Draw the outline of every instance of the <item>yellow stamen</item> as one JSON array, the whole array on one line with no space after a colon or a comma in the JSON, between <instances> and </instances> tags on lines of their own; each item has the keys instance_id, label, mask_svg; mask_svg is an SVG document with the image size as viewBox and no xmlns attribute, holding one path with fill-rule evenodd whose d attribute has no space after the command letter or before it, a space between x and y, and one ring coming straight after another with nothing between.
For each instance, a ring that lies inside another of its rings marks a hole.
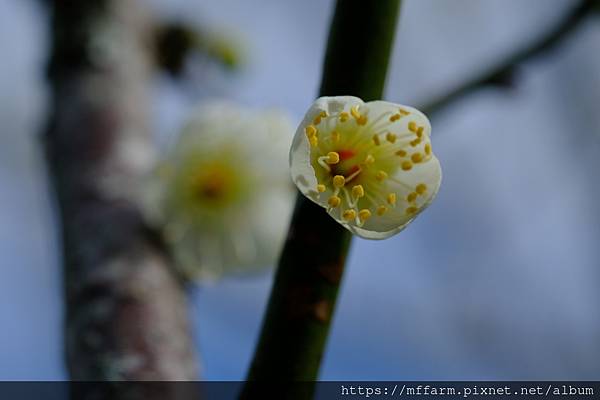
<instances>
[{"instance_id":1,"label":"yellow stamen","mask_svg":"<svg viewBox=\"0 0 600 400\"><path fill-rule=\"evenodd\" d=\"M394 114L390 116L389 120L390 122L394 122L401 118L401 115L399 114Z\"/></svg>"},{"instance_id":2,"label":"yellow stamen","mask_svg":"<svg viewBox=\"0 0 600 400\"><path fill-rule=\"evenodd\" d=\"M419 138L417 138L410 142L410 144L412 147L416 147L417 145L421 143L421 139Z\"/></svg>"},{"instance_id":3,"label":"yellow stamen","mask_svg":"<svg viewBox=\"0 0 600 400\"><path fill-rule=\"evenodd\" d=\"M406 210L406 214L408 215L415 214L418 210L418 208L416 207L408 207Z\"/></svg>"},{"instance_id":4,"label":"yellow stamen","mask_svg":"<svg viewBox=\"0 0 600 400\"><path fill-rule=\"evenodd\" d=\"M334 208L338 207L341 203L341 198L337 196L332 196L328 199L328 203L330 207Z\"/></svg>"},{"instance_id":5,"label":"yellow stamen","mask_svg":"<svg viewBox=\"0 0 600 400\"><path fill-rule=\"evenodd\" d=\"M364 189L362 185L355 185L352 189L352 195L356 198L360 198L364 196L365 194Z\"/></svg>"},{"instance_id":6,"label":"yellow stamen","mask_svg":"<svg viewBox=\"0 0 600 400\"><path fill-rule=\"evenodd\" d=\"M412 168L412 163L409 161L404 161L401 165L402 170L407 171L411 170Z\"/></svg>"},{"instance_id":7,"label":"yellow stamen","mask_svg":"<svg viewBox=\"0 0 600 400\"><path fill-rule=\"evenodd\" d=\"M345 183L346 180L344 176L340 175L336 175L333 179L333 184L336 188L340 188L344 187Z\"/></svg>"},{"instance_id":8,"label":"yellow stamen","mask_svg":"<svg viewBox=\"0 0 600 400\"><path fill-rule=\"evenodd\" d=\"M375 177L376 179L377 180L381 182L387 178L388 176L388 175L385 171L379 170L381 171L378 171Z\"/></svg>"},{"instance_id":9,"label":"yellow stamen","mask_svg":"<svg viewBox=\"0 0 600 400\"><path fill-rule=\"evenodd\" d=\"M346 112L341 112L339 115L340 122L346 122L349 118L349 114Z\"/></svg>"},{"instance_id":10,"label":"yellow stamen","mask_svg":"<svg viewBox=\"0 0 600 400\"><path fill-rule=\"evenodd\" d=\"M358 125L365 125L367 122L367 117L363 115L362 116L358 110L358 106L353 106L350 111L352 115L355 119Z\"/></svg>"},{"instance_id":11,"label":"yellow stamen","mask_svg":"<svg viewBox=\"0 0 600 400\"><path fill-rule=\"evenodd\" d=\"M336 152L329 152L327 155L326 163L332 165L339 163L340 159L340 157L338 153Z\"/></svg>"},{"instance_id":12,"label":"yellow stamen","mask_svg":"<svg viewBox=\"0 0 600 400\"><path fill-rule=\"evenodd\" d=\"M424 152L425 150L426 155L430 155L431 153L431 146L428 142L424 147Z\"/></svg>"},{"instance_id":13,"label":"yellow stamen","mask_svg":"<svg viewBox=\"0 0 600 400\"><path fill-rule=\"evenodd\" d=\"M412 132L416 132L417 130L417 125L415 121L410 121L408 125L408 129Z\"/></svg>"},{"instance_id":14,"label":"yellow stamen","mask_svg":"<svg viewBox=\"0 0 600 400\"><path fill-rule=\"evenodd\" d=\"M358 214L360 221L364 222L365 221L371 217L371 211L367 209L361 209Z\"/></svg>"},{"instance_id":15,"label":"yellow stamen","mask_svg":"<svg viewBox=\"0 0 600 400\"><path fill-rule=\"evenodd\" d=\"M340 138L340 133L337 131L333 131L331 134L331 138L334 143L335 143L339 142Z\"/></svg>"},{"instance_id":16,"label":"yellow stamen","mask_svg":"<svg viewBox=\"0 0 600 400\"><path fill-rule=\"evenodd\" d=\"M410 203L414 202L416 199L418 194L415 192L411 192L407 197L407 201Z\"/></svg>"},{"instance_id":17,"label":"yellow stamen","mask_svg":"<svg viewBox=\"0 0 600 400\"><path fill-rule=\"evenodd\" d=\"M375 144L375 145L379 146L380 144L380 140L378 135L374 135L373 137L373 141Z\"/></svg>"},{"instance_id":18,"label":"yellow stamen","mask_svg":"<svg viewBox=\"0 0 600 400\"><path fill-rule=\"evenodd\" d=\"M420 195L424 194L427 190L427 188L426 184L422 183L417 185L415 191Z\"/></svg>"},{"instance_id":19,"label":"yellow stamen","mask_svg":"<svg viewBox=\"0 0 600 400\"><path fill-rule=\"evenodd\" d=\"M403 115L409 115L410 113L410 112L404 109L401 109L400 107L399 112Z\"/></svg>"},{"instance_id":20,"label":"yellow stamen","mask_svg":"<svg viewBox=\"0 0 600 400\"><path fill-rule=\"evenodd\" d=\"M388 132L386 136L387 141L393 144L394 143L396 142L397 136L394 134L390 132Z\"/></svg>"},{"instance_id":21,"label":"yellow stamen","mask_svg":"<svg viewBox=\"0 0 600 400\"><path fill-rule=\"evenodd\" d=\"M388 193L387 200L388 204L393 205L395 205L397 200L396 195L395 193L390 193L389 195Z\"/></svg>"},{"instance_id":22,"label":"yellow stamen","mask_svg":"<svg viewBox=\"0 0 600 400\"><path fill-rule=\"evenodd\" d=\"M367 165L370 165L374 163L375 162L375 158L370 154L368 154L365 159L364 163Z\"/></svg>"},{"instance_id":23,"label":"yellow stamen","mask_svg":"<svg viewBox=\"0 0 600 400\"><path fill-rule=\"evenodd\" d=\"M309 142L311 146L316 147L318 146L318 138L315 136L313 136L309 138Z\"/></svg>"},{"instance_id":24,"label":"yellow stamen","mask_svg":"<svg viewBox=\"0 0 600 400\"><path fill-rule=\"evenodd\" d=\"M347 221L351 221L355 219L356 217L356 211L352 209L347 209L349 210L344 211L342 215L343 219Z\"/></svg>"},{"instance_id":25,"label":"yellow stamen","mask_svg":"<svg viewBox=\"0 0 600 400\"><path fill-rule=\"evenodd\" d=\"M321 120L326 117L328 116L326 110L325 112L324 110L320 112L319 115L316 116L313 122L316 125L320 124Z\"/></svg>"},{"instance_id":26,"label":"yellow stamen","mask_svg":"<svg viewBox=\"0 0 600 400\"><path fill-rule=\"evenodd\" d=\"M326 186L323 184L318 184L317 187L317 191L320 193L322 193L326 191Z\"/></svg>"},{"instance_id":27,"label":"yellow stamen","mask_svg":"<svg viewBox=\"0 0 600 400\"><path fill-rule=\"evenodd\" d=\"M423 159L423 155L420 153L414 153L413 155L412 153L411 159L413 162L414 163L420 163Z\"/></svg>"},{"instance_id":28,"label":"yellow stamen","mask_svg":"<svg viewBox=\"0 0 600 400\"><path fill-rule=\"evenodd\" d=\"M377 215L382 216L388 211L387 207L382 205L377 208Z\"/></svg>"},{"instance_id":29,"label":"yellow stamen","mask_svg":"<svg viewBox=\"0 0 600 400\"><path fill-rule=\"evenodd\" d=\"M417 137L421 138L423 134L424 128L425 127L422 126L418 127L418 128L416 132Z\"/></svg>"},{"instance_id":30,"label":"yellow stamen","mask_svg":"<svg viewBox=\"0 0 600 400\"><path fill-rule=\"evenodd\" d=\"M305 129L305 133L306 135L309 139L316 136L317 132L317 130L315 126L313 125L308 125Z\"/></svg>"},{"instance_id":31,"label":"yellow stamen","mask_svg":"<svg viewBox=\"0 0 600 400\"><path fill-rule=\"evenodd\" d=\"M401 157L405 157L407 156L407 152L404 150L399 150L396 152L396 156L397 155Z\"/></svg>"}]
</instances>

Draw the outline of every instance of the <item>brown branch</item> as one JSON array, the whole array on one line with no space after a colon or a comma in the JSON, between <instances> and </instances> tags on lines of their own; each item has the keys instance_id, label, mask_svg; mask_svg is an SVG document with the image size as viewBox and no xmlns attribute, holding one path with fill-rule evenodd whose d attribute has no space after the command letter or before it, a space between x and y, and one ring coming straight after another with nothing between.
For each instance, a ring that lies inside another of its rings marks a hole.
<instances>
[{"instance_id":1,"label":"brown branch","mask_svg":"<svg viewBox=\"0 0 600 400\"><path fill-rule=\"evenodd\" d=\"M436 99L423 105L419 108L429 115L436 113L447 106L481 88L490 86L495 87L508 87L514 79L515 69L521 64L532 59L546 54L561 44L578 28L588 15L595 11L600 1L594 0L582 0L571 9L565 16L538 38L513 52L497 65L483 72L452 90Z\"/></svg>"},{"instance_id":2,"label":"brown branch","mask_svg":"<svg viewBox=\"0 0 600 400\"><path fill-rule=\"evenodd\" d=\"M135 201L136 187L149 167L152 150L151 132L148 126L148 86L151 70L150 55L146 47L150 21L140 8L137 0L46 0L52 11L52 48L49 66L49 75L52 91L51 113L45 138L49 164L54 181L62 223L66 312L66 359L70 377L75 380L192 380L198 377L183 288L169 269L169 261L159 244L149 235Z\"/></svg>"}]
</instances>

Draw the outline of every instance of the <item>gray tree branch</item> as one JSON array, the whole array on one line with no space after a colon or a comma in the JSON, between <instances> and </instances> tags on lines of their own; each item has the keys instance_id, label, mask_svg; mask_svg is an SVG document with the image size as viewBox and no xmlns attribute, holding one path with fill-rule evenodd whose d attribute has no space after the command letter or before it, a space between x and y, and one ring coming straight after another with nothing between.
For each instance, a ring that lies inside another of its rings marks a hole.
<instances>
[{"instance_id":1,"label":"gray tree branch","mask_svg":"<svg viewBox=\"0 0 600 400\"><path fill-rule=\"evenodd\" d=\"M148 50L151 22L136 0L45 0L52 12L52 47L49 65L51 92L51 108L45 143L62 222L62 231L66 304L66 360L70 377L75 380L197 380L197 368L183 288L169 268L169 260L161 246L145 226L136 202L137 186L151 164L152 147L147 90L151 71L151 55Z\"/></svg>"}]
</instances>

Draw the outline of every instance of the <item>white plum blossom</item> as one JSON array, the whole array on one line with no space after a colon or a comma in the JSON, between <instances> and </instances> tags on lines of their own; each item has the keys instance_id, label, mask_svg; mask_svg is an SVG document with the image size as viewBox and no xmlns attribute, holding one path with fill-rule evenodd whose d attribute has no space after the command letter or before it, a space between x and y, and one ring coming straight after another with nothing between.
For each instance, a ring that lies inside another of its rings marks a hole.
<instances>
[{"instance_id":1,"label":"white plum blossom","mask_svg":"<svg viewBox=\"0 0 600 400\"><path fill-rule=\"evenodd\" d=\"M426 116L414 108L383 101L363 102L360 98L349 96L321 97L314 102L296 132L290 153L290 164L293 181L302 193L311 200L325 208L329 215L353 233L366 239L384 239L401 231L429 204L437 194L441 181L441 169L439 161L432 152L430 139L431 125Z\"/></svg>"},{"instance_id":2,"label":"white plum blossom","mask_svg":"<svg viewBox=\"0 0 600 400\"><path fill-rule=\"evenodd\" d=\"M256 111L245 109L231 103L213 102L197 108L167 156L156 169L146 201L146 215L153 224L164 228L165 236L173 251L177 265L185 277L199 279L214 279L226 273L242 273L273 264L284 238L292 208L294 191L287 169L286 155L291 142L293 129L286 115L276 111Z\"/></svg>"}]
</instances>

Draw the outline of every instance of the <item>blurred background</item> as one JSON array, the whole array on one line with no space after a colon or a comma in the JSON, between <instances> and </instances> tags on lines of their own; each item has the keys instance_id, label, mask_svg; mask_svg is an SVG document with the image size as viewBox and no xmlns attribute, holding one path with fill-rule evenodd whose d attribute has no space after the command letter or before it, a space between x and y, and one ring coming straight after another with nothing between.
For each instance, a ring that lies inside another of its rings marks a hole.
<instances>
[{"instance_id":1,"label":"blurred background","mask_svg":"<svg viewBox=\"0 0 600 400\"><path fill-rule=\"evenodd\" d=\"M410 380L499 379L600 380L600 315L594 311L600 302L600 218L598 170L600 166L600 24L597 17L585 22L551 54L521 65L511 89L485 88L461 99L432 116L434 150L442 164L444 179L438 198L407 230L389 240L377 242L354 239L321 373L321 379ZM0 0L0 335L0 380L66 380L62 353L62 285L58 226L39 136L46 118L48 94L44 74L49 42L47 10L34 0ZM153 124L159 146L179 129L187 111L199 101L215 96L257 107L276 107L286 110L297 124L317 93L332 1L227 0L196 2L188 0L145 0L158 18L180 20L234 39L242 61L235 71L199 62L190 66L191 84L158 74L153 84ZM544 33L577 3L573 0L404 0L389 75L386 100L412 105L427 103L501 61L516 48ZM270 272L256 276L226 279L215 283L197 285L189 289L189 311L203 367L204 380L242 380L251 356L272 279Z\"/></svg>"}]
</instances>

